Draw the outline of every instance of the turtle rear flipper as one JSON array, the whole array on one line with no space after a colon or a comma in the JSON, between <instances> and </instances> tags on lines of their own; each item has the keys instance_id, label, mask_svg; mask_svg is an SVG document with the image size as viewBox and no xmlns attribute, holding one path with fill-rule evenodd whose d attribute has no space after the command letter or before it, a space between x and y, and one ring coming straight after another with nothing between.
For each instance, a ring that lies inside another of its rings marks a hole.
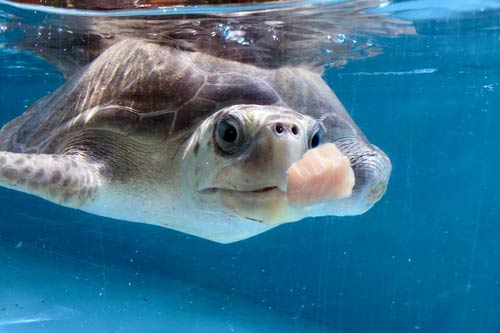
<instances>
[{"instance_id":1,"label":"turtle rear flipper","mask_svg":"<svg viewBox=\"0 0 500 333\"><path fill-rule=\"evenodd\" d=\"M104 182L104 178L100 172L101 166L94 163L87 162L84 157L76 155L29 154L6 152L0 152L0 186L32 194L61 205L76 208L94 199L97 192Z\"/></svg>"}]
</instances>

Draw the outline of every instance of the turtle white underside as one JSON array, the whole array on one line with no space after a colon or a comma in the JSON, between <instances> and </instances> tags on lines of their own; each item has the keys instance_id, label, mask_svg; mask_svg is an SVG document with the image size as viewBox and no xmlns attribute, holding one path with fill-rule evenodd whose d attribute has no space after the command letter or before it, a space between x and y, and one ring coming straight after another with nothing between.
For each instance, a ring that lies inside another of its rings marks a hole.
<instances>
[{"instance_id":1,"label":"turtle white underside","mask_svg":"<svg viewBox=\"0 0 500 333\"><path fill-rule=\"evenodd\" d=\"M248 238L272 228L272 226L218 212L202 211L196 209L181 199L178 192L173 193L161 188L153 188L131 182L127 184L112 184L99 174L100 165L89 163L82 156L64 155L25 154L5 152L0 152L0 185L9 188L42 197L52 202L102 216L117 219L161 226L222 243L228 243Z\"/></svg>"},{"instance_id":2,"label":"turtle white underside","mask_svg":"<svg viewBox=\"0 0 500 333\"><path fill-rule=\"evenodd\" d=\"M245 239L266 231L274 227L273 225L268 225L217 211L201 211L179 199L178 193L173 194L166 191L156 190L150 188L141 190L133 188L110 186L99 193L92 202L85 203L80 209L93 214L128 221L157 225L221 243L229 243Z\"/></svg>"},{"instance_id":3,"label":"turtle white underside","mask_svg":"<svg viewBox=\"0 0 500 333\"><path fill-rule=\"evenodd\" d=\"M243 218L226 214L219 211L200 210L189 205L177 191L171 192L165 189L147 187L140 183L116 184L109 183L99 172L100 166L87 162L82 156L60 155L27 154L0 152L0 185L9 188L42 197L57 204L78 209L101 216L134 222L146 223L165 227L221 243L228 243L248 238L272 228L273 226L260 223Z\"/></svg>"},{"instance_id":4,"label":"turtle white underside","mask_svg":"<svg viewBox=\"0 0 500 333\"><path fill-rule=\"evenodd\" d=\"M74 155L53 155L0 152L0 186L6 187L42 197L52 202L102 216L117 219L161 226L221 243L229 243L245 239L266 231L282 223L297 221L305 217L335 215L339 216L360 214L369 209L372 203L360 201L354 202L349 198L328 202L320 202L298 209L288 206L279 195L273 204L273 213L278 219L276 223L264 223L216 208L211 209L209 204L202 208L191 200L186 200L190 193L181 193L188 187L171 184L153 186L132 180L126 183L111 182L102 176L101 165L90 162L82 156ZM366 197L368 193L361 196Z\"/></svg>"}]
</instances>

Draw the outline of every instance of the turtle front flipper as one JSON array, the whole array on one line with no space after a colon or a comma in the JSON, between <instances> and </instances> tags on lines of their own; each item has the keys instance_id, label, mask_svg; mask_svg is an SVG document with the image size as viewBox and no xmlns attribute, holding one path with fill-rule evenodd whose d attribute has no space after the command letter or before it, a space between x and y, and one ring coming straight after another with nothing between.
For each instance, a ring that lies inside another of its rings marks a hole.
<instances>
[{"instance_id":1,"label":"turtle front flipper","mask_svg":"<svg viewBox=\"0 0 500 333\"><path fill-rule=\"evenodd\" d=\"M104 178L101 173L102 166L87 161L83 156L75 155L26 154L22 153L0 152L0 186L20 191L38 196L55 203L70 207L77 208L94 199L97 192L104 182Z\"/></svg>"}]
</instances>

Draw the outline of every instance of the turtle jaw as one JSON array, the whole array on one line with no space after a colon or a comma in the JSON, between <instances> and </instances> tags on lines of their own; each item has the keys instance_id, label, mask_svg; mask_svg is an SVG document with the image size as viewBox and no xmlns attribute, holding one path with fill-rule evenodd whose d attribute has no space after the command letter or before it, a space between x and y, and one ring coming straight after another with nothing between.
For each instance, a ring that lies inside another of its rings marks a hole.
<instances>
[{"instance_id":1,"label":"turtle jaw","mask_svg":"<svg viewBox=\"0 0 500 333\"><path fill-rule=\"evenodd\" d=\"M259 188L252 190L244 190L221 188L208 188L199 192L203 195L214 196L221 208L232 215L273 226L289 222L300 220L302 218L297 215L298 211L288 205L286 192L281 189L277 186L266 186L268 187Z\"/></svg>"},{"instance_id":2,"label":"turtle jaw","mask_svg":"<svg viewBox=\"0 0 500 333\"><path fill-rule=\"evenodd\" d=\"M301 159L291 164L286 171L284 184L280 186L268 186L256 188L249 188L242 183L239 187L229 183L225 182L221 184L231 184L231 189L226 186L213 187L203 193L215 195L220 207L237 216L261 222L268 225L274 225L296 221L308 216L329 215L323 213L333 212L328 209L334 207L346 199L349 200L355 183L354 174L349 161L332 142L307 151ZM273 178L264 178L268 181Z\"/></svg>"}]
</instances>

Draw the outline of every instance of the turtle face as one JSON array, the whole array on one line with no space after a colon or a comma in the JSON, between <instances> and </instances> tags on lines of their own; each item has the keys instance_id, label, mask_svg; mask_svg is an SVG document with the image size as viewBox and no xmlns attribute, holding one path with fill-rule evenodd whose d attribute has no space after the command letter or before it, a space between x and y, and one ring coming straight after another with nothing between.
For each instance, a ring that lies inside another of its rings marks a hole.
<instances>
[{"instance_id":1,"label":"turtle face","mask_svg":"<svg viewBox=\"0 0 500 333\"><path fill-rule=\"evenodd\" d=\"M215 211L272 225L297 220L304 216L288 204L286 193L287 189L288 173L290 166L301 159L306 151L319 145L322 128L318 121L308 116L284 107L253 105L236 105L221 110L203 122L192 136L184 153L182 170L189 174L184 178L189 181L184 188L189 191L198 208Z\"/></svg>"}]
</instances>

